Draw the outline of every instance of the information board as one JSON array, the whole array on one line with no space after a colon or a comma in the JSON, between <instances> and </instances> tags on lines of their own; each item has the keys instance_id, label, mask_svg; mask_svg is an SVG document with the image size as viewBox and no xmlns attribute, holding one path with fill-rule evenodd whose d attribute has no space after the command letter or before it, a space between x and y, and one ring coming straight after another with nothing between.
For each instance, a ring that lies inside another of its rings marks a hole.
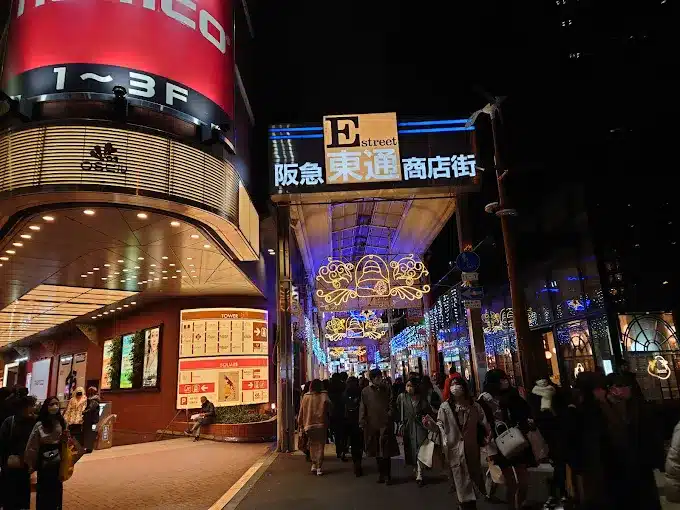
<instances>
[{"instance_id":1,"label":"information board","mask_svg":"<svg viewBox=\"0 0 680 510\"><path fill-rule=\"evenodd\" d=\"M185 310L181 311L181 333L178 374L177 409L196 409L201 407L200 397L205 396L217 407L269 402L268 316L265 310L233 308Z\"/></svg>"}]
</instances>

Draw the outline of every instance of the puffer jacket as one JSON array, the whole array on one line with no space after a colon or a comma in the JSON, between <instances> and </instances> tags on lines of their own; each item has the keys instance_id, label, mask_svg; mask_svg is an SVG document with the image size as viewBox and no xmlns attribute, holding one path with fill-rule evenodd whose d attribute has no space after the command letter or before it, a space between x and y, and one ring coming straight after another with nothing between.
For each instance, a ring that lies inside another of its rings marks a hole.
<instances>
[{"instance_id":1,"label":"puffer jacket","mask_svg":"<svg viewBox=\"0 0 680 510\"><path fill-rule=\"evenodd\" d=\"M665 469L666 485L665 494L668 501L677 503L680 502L680 421L675 427L673 433L670 448L667 455L665 465Z\"/></svg>"}]
</instances>

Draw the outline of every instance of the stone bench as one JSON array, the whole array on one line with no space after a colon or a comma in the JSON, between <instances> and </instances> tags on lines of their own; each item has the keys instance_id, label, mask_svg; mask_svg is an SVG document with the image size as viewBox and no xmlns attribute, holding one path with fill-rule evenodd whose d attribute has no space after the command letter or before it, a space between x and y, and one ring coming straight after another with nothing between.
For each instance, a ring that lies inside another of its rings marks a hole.
<instances>
[{"instance_id":1,"label":"stone bench","mask_svg":"<svg viewBox=\"0 0 680 510\"><path fill-rule=\"evenodd\" d=\"M200 439L204 439L226 442L270 442L276 440L277 430L277 419L274 417L269 420L249 423L231 424L223 424L219 423L203 426L201 429ZM157 431L160 436L172 436L183 435L185 430L189 429L193 422L179 421L175 421L170 424L169 429Z\"/></svg>"}]
</instances>

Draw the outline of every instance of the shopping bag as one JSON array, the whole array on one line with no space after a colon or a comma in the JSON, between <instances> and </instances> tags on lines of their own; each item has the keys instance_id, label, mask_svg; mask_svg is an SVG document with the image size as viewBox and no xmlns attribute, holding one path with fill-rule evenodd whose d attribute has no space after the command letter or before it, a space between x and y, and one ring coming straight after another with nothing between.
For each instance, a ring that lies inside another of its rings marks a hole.
<instances>
[{"instance_id":1,"label":"shopping bag","mask_svg":"<svg viewBox=\"0 0 680 510\"><path fill-rule=\"evenodd\" d=\"M549 457L549 448L547 443L544 439L540 431L536 430L530 430L527 434L527 438L529 442L535 459L537 463L540 463L547 460Z\"/></svg>"},{"instance_id":2,"label":"shopping bag","mask_svg":"<svg viewBox=\"0 0 680 510\"><path fill-rule=\"evenodd\" d=\"M72 476L74 468L74 455L70 445L68 441L63 441L61 445L61 453L60 451L61 459L59 472L60 474L60 478L62 482L67 481Z\"/></svg>"},{"instance_id":3,"label":"shopping bag","mask_svg":"<svg viewBox=\"0 0 680 510\"><path fill-rule=\"evenodd\" d=\"M429 468L432 468L433 464L433 460L435 449L435 443L428 438L421 445L418 451L417 459L423 464Z\"/></svg>"},{"instance_id":4,"label":"shopping bag","mask_svg":"<svg viewBox=\"0 0 680 510\"><path fill-rule=\"evenodd\" d=\"M506 459L510 459L521 453L527 448L529 447L529 443L518 427L509 427L503 422L496 422L496 434L497 432L496 444L499 451ZM501 424L506 427L505 431L501 433L498 432L499 424Z\"/></svg>"},{"instance_id":5,"label":"shopping bag","mask_svg":"<svg viewBox=\"0 0 680 510\"><path fill-rule=\"evenodd\" d=\"M297 446L298 450L303 451L303 452L307 451L309 447L309 443L307 434L302 430L298 433L298 437Z\"/></svg>"}]
</instances>

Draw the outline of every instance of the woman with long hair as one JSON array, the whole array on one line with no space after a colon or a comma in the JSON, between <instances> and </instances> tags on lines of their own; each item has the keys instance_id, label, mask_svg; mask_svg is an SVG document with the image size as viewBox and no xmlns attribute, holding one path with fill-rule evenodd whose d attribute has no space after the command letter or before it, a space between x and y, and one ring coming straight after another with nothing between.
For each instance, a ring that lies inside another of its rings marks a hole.
<instances>
[{"instance_id":1,"label":"woman with long hair","mask_svg":"<svg viewBox=\"0 0 680 510\"><path fill-rule=\"evenodd\" d=\"M475 486L484 493L483 474L481 464L480 447L484 446L492 433L482 406L475 402L464 379L459 378L451 380L448 400L442 403L439 409L437 420L442 432L443 446L447 465L461 508L476 508L476 499Z\"/></svg>"},{"instance_id":2,"label":"woman with long hair","mask_svg":"<svg viewBox=\"0 0 680 510\"><path fill-rule=\"evenodd\" d=\"M76 439L81 445L83 442L83 414L86 409L88 400L83 387L77 387L74 393L68 402L67 407L64 413L64 419L66 422L70 435Z\"/></svg>"},{"instance_id":3,"label":"woman with long hair","mask_svg":"<svg viewBox=\"0 0 680 510\"><path fill-rule=\"evenodd\" d=\"M484 411L494 437L508 428L517 427L525 436L533 426L533 422L529 404L522 398L517 389L512 386L506 373L499 369L493 369L486 373L483 391L478 400ZM502 470L507 490L511 510L519 510L523 507L527 497L528 489L528 467L536 465L531 448L528 446L521 452L509 459L494 449L495 444L492 440L489 446L489 461Z\"/></svg>"},{"instance_id":4,"label":"woman with long hair","mask_svg":"<svg viewBox=\"0 0 680 510\"><path fill-rule=\"evenodd\" d=\"M310 386L310 391L303 396L299 413L298 418L299 429L304 431L308 438L310 455L312 463L311 472L319 476L323 475L322 467L324 459L324 450L327 438L327 432L330 421L330 414L331 406L328 394L324 389L323 384L319 379L314 379Z\"/></svg>"},{"instance_id":5,"label":"woman with long hair","mask_svg":"<svg viewBox=\"0 0 680 510\"><path fill-rule=\"evenodd\" d=\"M44 402L39 412L37 421L29 438L24 457L30 471L37 471L36 510L62 510L63 484L60 476L61 454L62 444L68 440L68 432L66 423L59 411L60 404L57 397L49 397Z\"/></svg>"},{"instance_id":6,"label":"woman with long hair","mask_svg":"<svg viewBox=\"0 0 680 510\"><path fill-rule=\"evenodd\" d=\"M422 487L424 483L423 478L423 465L418 459L418 450L428 436L428 431L423 424L423 418L428 415L433 416L433 411L428 401L426 392L421 386L421 380L417 377L412 377L406 384L406 392L399 395L396 402L396 417L403 431L405 461L406 465L413 466L417 484Z\"/></svg>"}]
</instances>

